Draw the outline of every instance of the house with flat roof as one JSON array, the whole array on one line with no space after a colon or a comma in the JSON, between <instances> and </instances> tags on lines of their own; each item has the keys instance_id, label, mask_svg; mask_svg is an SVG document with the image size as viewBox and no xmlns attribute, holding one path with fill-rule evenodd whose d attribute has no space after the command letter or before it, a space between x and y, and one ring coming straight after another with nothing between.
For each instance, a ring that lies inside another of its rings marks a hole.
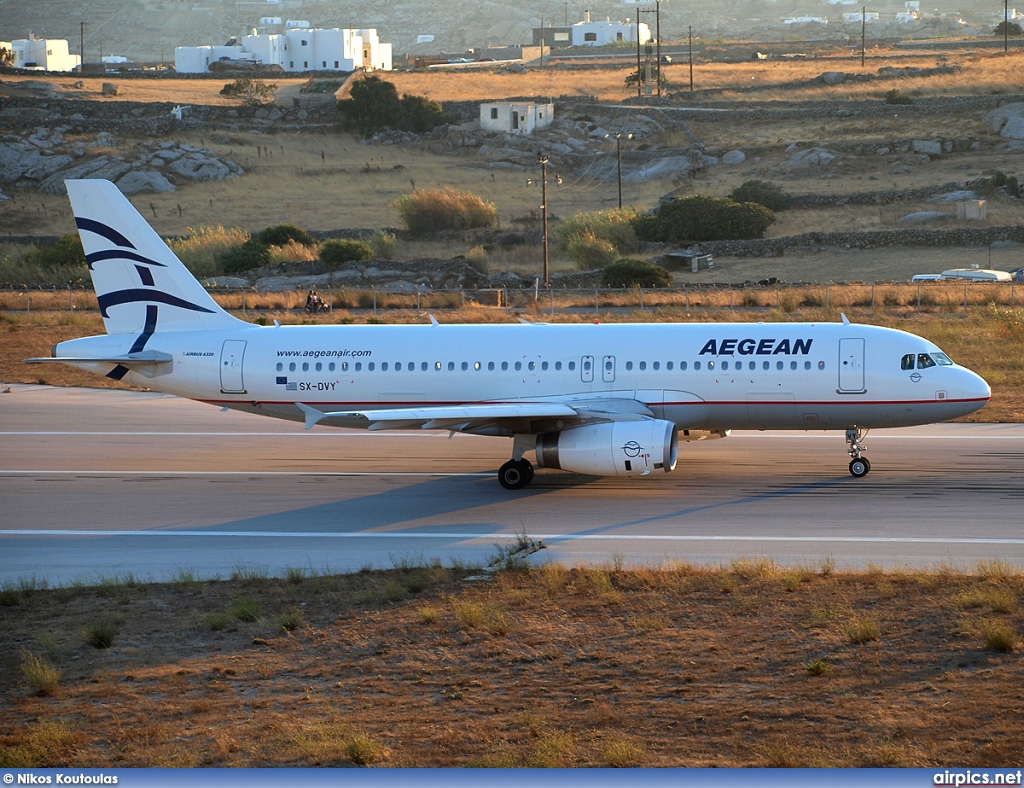
<instances>
[{"instance_id":1,"label":"house with flat roof","mask_svg":"<svg viewBox=\"0 0 1024 788\"><path fill-rule=\"evenodd\" d=\"M536 129L544 128L552 124L554 116L554 103L514 102L487 102L480 105L480 125L483 130L522 134L530 134Z\"/></svg>"},{"instance_id":2,"label":"house with flat roof","mask_svg":"<svg viewBox=\"0 0 1024 788\"><path fill-rule=\"evenodd\" d=\"M31 31L28 38L10 42L10 49L12 53L12 64L14 68L33 69L56 72L68 72L79 68L81 64L80 56L69 53L68 41L64 39L44 39L36 38Z\"/></svg>"}]
</instances>

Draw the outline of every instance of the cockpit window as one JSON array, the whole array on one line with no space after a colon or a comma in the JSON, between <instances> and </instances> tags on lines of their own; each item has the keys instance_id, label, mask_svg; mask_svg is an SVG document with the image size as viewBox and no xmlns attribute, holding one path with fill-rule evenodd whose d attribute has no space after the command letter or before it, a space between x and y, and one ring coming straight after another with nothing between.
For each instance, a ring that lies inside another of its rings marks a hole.
<instances>
[{"instance_id":1,"label":"cockpit window","mask_svg":"<svg viewBox=\"0 0 1024 788\"><path fill-rule=\"evenodd\" d=\"M915 354L907 354L902 357L901 364L901 370L913 370L915 366Z\"/></svg>"},{"instance_id":2,"label":"cockpit window","mask_svg":"<svg viewBox=\"0 0 1024 788\"><path fill-rule=\"evenodd\" d=\"M947 366L954 365L954 363L946 354L939 352L935 353L932 353L931 356L940 366Z\"/></svg>"},{"instance_id":3,"label":"cockpit window","mask_svg":"<svg viewBox=\"0 0 1024 788\"><path fill-rule=\"evenodd\" d=\"M929 354L921 353L917 356L917 369L923 369L936 366L936 363Z\"/></svg>"}]
</instances>

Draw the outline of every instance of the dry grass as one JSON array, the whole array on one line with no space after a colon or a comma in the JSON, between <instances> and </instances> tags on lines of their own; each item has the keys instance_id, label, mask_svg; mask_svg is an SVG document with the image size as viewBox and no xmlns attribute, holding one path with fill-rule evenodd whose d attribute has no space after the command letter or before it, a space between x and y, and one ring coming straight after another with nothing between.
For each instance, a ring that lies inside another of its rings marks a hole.
<instances>
[{"instance_id":1,"label":"dry grass","mask_svg":"<svg viewBox=\"0 0 1024 788\"><path fill-rule=\"evenodd\" d=\"M493 583L463 585L457 571L414 567L344 576L309 575L300 583L255 577L235 581L124 585L124 600L83 587L35 591L6 611L0 645L0 766L244 766L374 764L388 766L938 766L954 761L968 767L1010 761L1024 748L1024 734L1005 708L1024 683L1024 664L1009 651L1024 620L1020 606L1005 614L961 606L963 595L992 586L992 579L947 567L935 574L802 572L803 582L786 588L787 570L762 562L741 562L722 570L687 565L639 569L547 567L499 574ZM34 647L41 632L49 632L63 680L45 698L23 684L16 655ZM91 650L75 636L79 623L114 611L124 619L111 649ZM230 608L241 595L253 598L267 615L214 631L201 622ZM885 637L854 643L846 631L852 615L875 621ZM417 570L428 580L418 592L382 598L380 588L399 588ZM1024 578L1009 571L998 586L1019 598ZM280 617L301 608L302 624L282 630ZM507 617L507 629L487 628L488 610ZM882 582L895 593L880 597Z\"/></svg>"}]
</instances>

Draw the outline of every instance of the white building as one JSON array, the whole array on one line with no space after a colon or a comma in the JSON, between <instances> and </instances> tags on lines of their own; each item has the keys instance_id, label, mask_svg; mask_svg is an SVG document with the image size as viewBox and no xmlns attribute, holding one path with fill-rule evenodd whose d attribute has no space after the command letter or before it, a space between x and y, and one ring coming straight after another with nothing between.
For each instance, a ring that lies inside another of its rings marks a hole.
<instances>
[{"instance_id":1,"label":"white building","mask_svg":"<svg viewBox=\"0 0 1024 788\"><path fill-rule=\"evenodd\" d=\"M571 38L572 46L606 46L618 44L637 44L638 28L640 38L639 43L643 44L651 39L650 27L646 23L624 22L613 22L609 19L597 22L590 21L588 12L588 19L574 24L571 28Z\"/></svg>"},{"instance_id":2,"label":"white building","mask_svg":"<svg viewBox=\"0 0 1024 788\"><path fill-rule=\"evenodd\" d=\"M552 124L554 116L554 107L552 102L547 104L504 102L488 102L480 105L480 125L483 130L523 134L529 134L536 129L544 128Z\"/></svg>"},{"instance_id":3,"label":"white building","mask_svg":"<svg viewBox=\"0 0 1024 788\"><path fill-rule=\"evenodd\" d=\"M175 52L175 68L180 73L200 73L208 71L210 64L217 60L250 60L263 65L276 65L291 73L317 70L352 71L360 69L392 71L392 44L379 41L376 29L325 29L311 28L305 20L288 20L283 33L259 33L255 30L249 35L243 37L237 46L176 47Z\"/></svg>"},{"instance_id":4,"label":"white building","mask_svg":"<svg viewBox=\"0 0 1024 788\"><path fill-rule=\"evenodd\" d=\"M877 12L864 12L860 13L854 12L844 13L842 15L844 23L876 22L880 22L880 14Z\"/></svg>"},{"instance_id":5,"label":"white building","mask_svg":"<svg viewBox=\"0 0 1024 788\"><path fill-rule=\"evenodd\" d=\"M67 40L59 39L37 39L30 31L29 38L12 41L10 46L13 60L12 65L16 68L36 68L42 70L54 72L65 72L72 71L80 67L81 59L79 55L70 54Z\"/></svg>"}]
</instances>

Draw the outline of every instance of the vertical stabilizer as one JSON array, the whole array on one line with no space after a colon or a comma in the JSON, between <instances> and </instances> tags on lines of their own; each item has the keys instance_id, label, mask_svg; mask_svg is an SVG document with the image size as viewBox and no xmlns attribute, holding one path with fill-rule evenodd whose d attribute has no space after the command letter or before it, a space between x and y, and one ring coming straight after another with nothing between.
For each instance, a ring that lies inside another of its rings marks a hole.
<instances>
[{"instance_id":1,"label":"vertical stabilizer","mask_svg":"<svg viewBox=\"0 0 1024 788\"><path fill-rule=\"evenodd\" d=\"M193 330L208 328L228 328L246 324L231 316L218 305L114 184L105 180L67 180L66 186L106 329L108 334L137 334L147 337L158 331Z\"/></svg>"}]
</instances>

